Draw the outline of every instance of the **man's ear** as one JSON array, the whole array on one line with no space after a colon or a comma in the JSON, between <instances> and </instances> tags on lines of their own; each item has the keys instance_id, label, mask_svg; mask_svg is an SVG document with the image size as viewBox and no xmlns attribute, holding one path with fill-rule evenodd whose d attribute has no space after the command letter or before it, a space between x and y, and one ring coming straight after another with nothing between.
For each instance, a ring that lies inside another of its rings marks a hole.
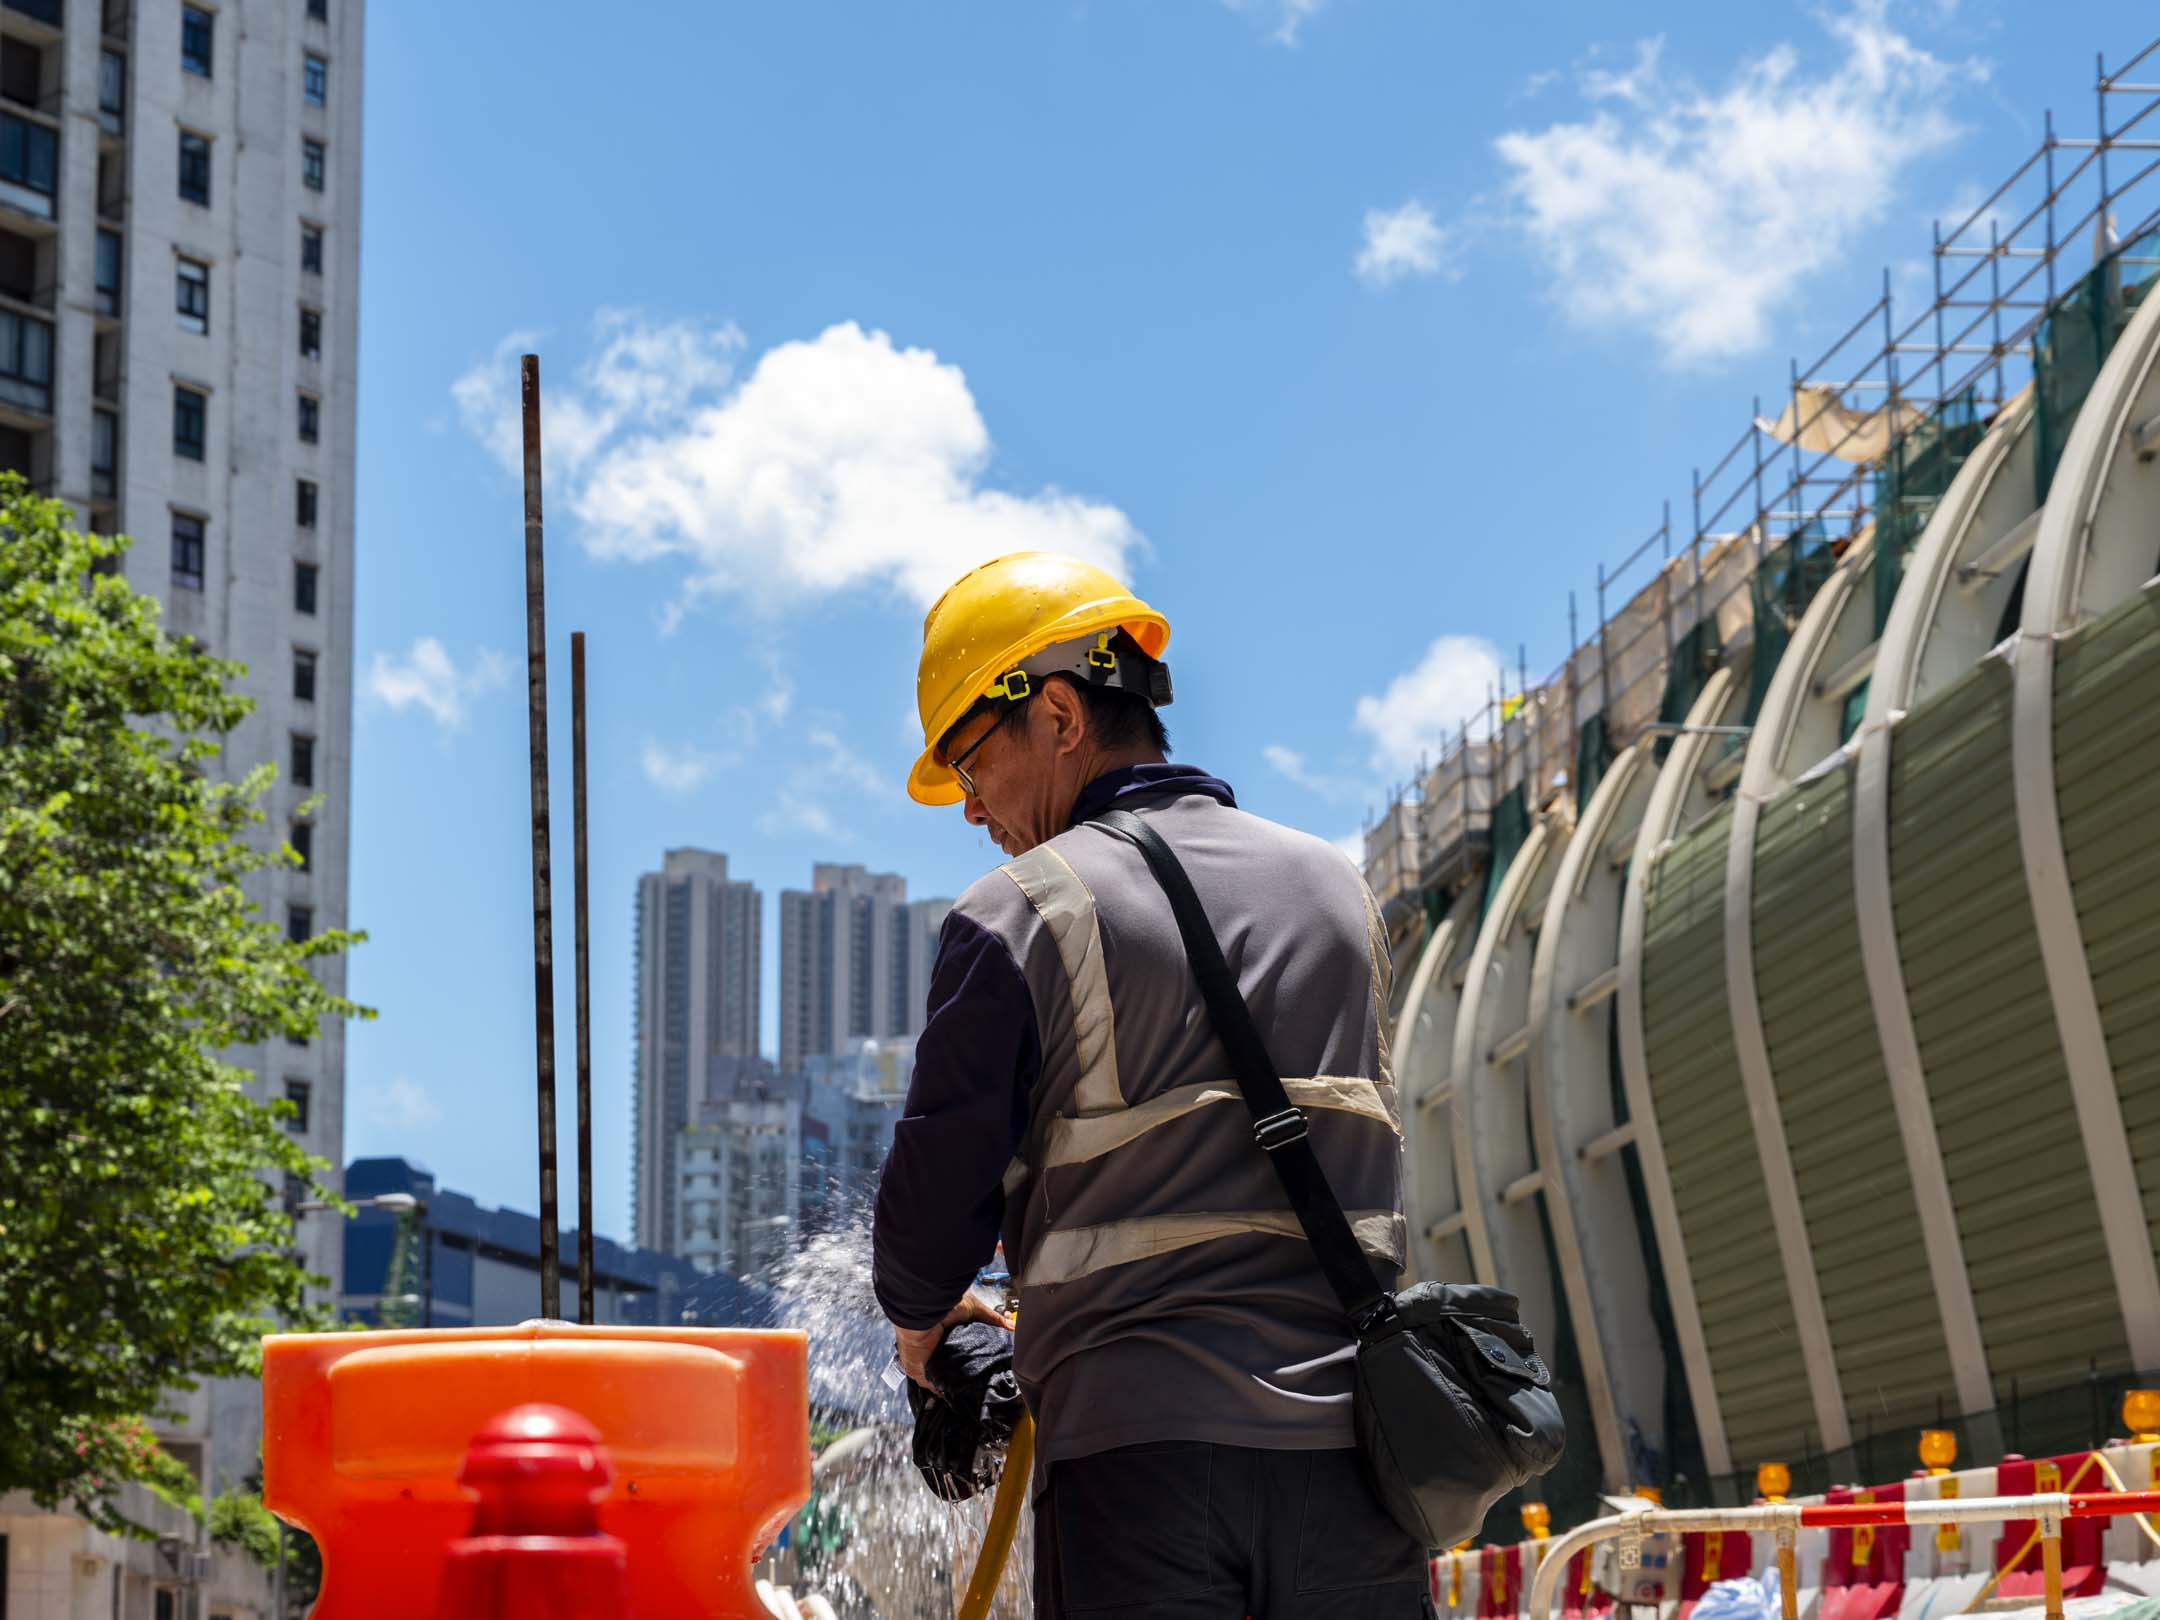
<instances>
[{"instance_id":1,"label":"man's ear","mask_svg":"<svg viewBox=\"0 0 2160 1620\"><path fill-rule=\"evenodd\" d=\"M1062 679L1045 681L1036 701L1048 706L1051 719L1053 744L1057 754L1069 754L1077 751L1087 737L1087 710L1083 700L1070 682Z\"/></svg>"}]
</instances>

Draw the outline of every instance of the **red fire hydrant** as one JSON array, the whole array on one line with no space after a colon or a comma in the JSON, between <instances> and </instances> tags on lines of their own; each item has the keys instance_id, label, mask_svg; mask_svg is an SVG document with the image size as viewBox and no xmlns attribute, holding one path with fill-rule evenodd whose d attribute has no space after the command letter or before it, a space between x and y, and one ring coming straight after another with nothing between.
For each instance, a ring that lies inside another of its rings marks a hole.
<instances>
[{"instance_id":1,"label":"red fire hydrant","mask_svg":"<svg viewBox=\"0 0 2160 1620\"><path fill-rule=\"evenodd\" d=\"M474 1437L459 1474L459 1483L478 1496L471 1534L449 1545L437 1620L618 1620L629 1612L625 1543L599 1529L596 1503L615 1474L596 1428L580 1415L561 1406L536 1403L511 1408L492 1419Z\"/></svg>"}]
</instances>

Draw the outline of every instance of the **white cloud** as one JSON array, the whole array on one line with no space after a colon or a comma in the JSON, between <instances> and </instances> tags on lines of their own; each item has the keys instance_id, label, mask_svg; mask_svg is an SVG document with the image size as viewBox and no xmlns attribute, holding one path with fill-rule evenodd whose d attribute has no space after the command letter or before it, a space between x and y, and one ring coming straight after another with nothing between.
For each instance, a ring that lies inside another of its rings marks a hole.
<instances>
[{"instance_id":1,"label":"white cloud","mask_svg":"<svg viewBox=\"0 0 2160 1620\"><path fill-rule=\"evenodd\" d=\"M783 789L776 796L772 806L760 818L760 829L772 836L801 834L805 833L842 842L851 841L851 835L840 828L825 805L792 789Z\"/></svg>"},{"instance_id":2,"label":"white cloud","mask_svg":"<svg viewBox=\"0 0 2160 1620\"><path fill-rule=\"evenodd\" d=\"M441 1118L440 1108L430 1095L408 1077L400 1075L373 1096L370 1112L381 1123L392 1127L410 1129L434 1123Z\"/></svg>"},{"instance_id":3,"label":"white cloud","mask_svg":"<svg viewBox=\"0 0 2160 1620\"><path fill-rule=\"evenodd\" d=\"M685 794L703 783L722 762L720 756L691 746L672 747L649 740L644 744L641 756L642 767L648 780L665 791Z\"/></svg>"},{"instance_id":4,"label":"white cloud","mask_svg":"<svg viewBox=\"0 0 2160 1620\"><path fill-rule=\"evenodd\" d=\"M569 377L556 377L544 359L542 369L543 465L551 483L581 470L604 443L621 431L668 420L701 394L726 387L734 375L733 357L744 345L743 333L731 323L707 327L687 320L654 325L632 311L609 309L597 313L593 329L599 347ZM451 394L466 427L511 474L522 475L522 418L520 355L538 350L541 334L522 329L504 336L488 361L474 366L452 383Z\"/></svg>"},{"instance_id":5,"label":"white cloud","mask_svg":"<svg viewBox=\"0 0 2160 1620\"><path fill-rule=\"evenodd\" d=\"M493 649L480 649L467 667L461 670L441 642L432 637L419 637L404 656L376 652L365 679L366 696L398 712L417 705L447 731L461 728L469 699L507 684L512 666L507 656Z\"/></svg>"},{"instance_id":6,"label":"white cloud","mask_svg":"<svg viewBox=\"0 0 2160 1620\"><path fill-rule=\"evenodd\" d=\"M1267 38L1273 43L1293 48L1298 42L1298 34L1305 22L1322 10L1328 0L1224 0L1231 10L1272 25Z\"/></svg>"},{"instance_id":7,"label":"white cloud","mask_svg":"<svg viewBox=\"0 0 2160 1620\"><path fill-rule=\"evenodd\" d=\"M1397 777L1412 770L1425 758L1437 758L1458 735L1461 725L1483 708L1501 678L1502 666L1497 648L1480 638L1451 635L1434 640L1417 666L1396 676L1381 694L1360 696L1355 707L1354 724L1373 739L1371 762L1374 769Z\"/></svg>"},{"instance_id":8,"label":"white cloud","mask_svg":"<svg viewBox=\"0 0 2160 1620\"><path fill-rule=\"evenodd\" d=\"M1849 12L1824 19L1839 55L1828 69L1811 75L1788 44L1743 62L1723 87L1709 91L1665 72L1658 40L1644 42L1627 70L1588 69L1579 79L1591 116L1504 135L1495 142L1524 231L1551 273L1556 295L1580 324L1647 326L1677 365L1751 352L1766 340L1770 320L1809 275L1840 259L1860 232L1884 216L1905 170L1959 133L1947 107L1958 84L1985 76L1978 65L1946 63L1889 26L1883 0L1859 0Z\"/></svg>"},{"instance_id":9,"label":"white cloud","mask_svg":"<svg viewBox=\"0 0 2160 1620\"><path fill-rule=\"evenodd\" d=\"M1073 553L1123 575L1143 538L1123 511L1051 487L1023 496L983 485L993 452L990 437L962 371L925 349L897 347L889 336L847 323L767 351L738 383L731 358L743 341L734 327L653 326L632 314L602 316L600 355L546 390L547 454L589 551L626 560L681 559L689 596L739 594L770 610L809 597L865 588L895 589L925 607L968 568L1006 551L1047 548ZM488 365L460 378L453 390L467 425L507 466L516 466L515 352L527 336L513 333Z\"/></svg>"},{"instance_id":10,"label":"white cloud","mask_svg":"<svg viewBox=\"0 0 2160 1620\"><path fill-rule=\"evenodd\" d=\"M1442 270L1448 237L1423 202L1413 199L1392 210L1369 209L1364 216L1364 242L1353 267L1360 279L1375 287L1384 287L1408 275L1431 275Z\"/></svg>"},{"instance_id":11,"label":"white cloud","mask_svg":"<svg viewBox=\"0 0 2160 1620\"><path fill-rule=\"evenodd\" d=\"M879 770L852 751L831 728L820 726L808 730L806 739L818 755L820 765L826 773L874 797L886 797L893 791L897 781L890 772Z\"/></svg>"},{"instance_id":12,"label":"white cloud","mask_svg":"<svg viewBox=\"0 0 2160 1620\"><path fill-rule=\"evenodd\" d=\"M1262 747L1263 758L1272 769L1296 785L1331 799L1355 798L1358 790L1352 785L1311 770L1304 755L1283 745L1271 743Z\"/></svg>"}]
</instances>

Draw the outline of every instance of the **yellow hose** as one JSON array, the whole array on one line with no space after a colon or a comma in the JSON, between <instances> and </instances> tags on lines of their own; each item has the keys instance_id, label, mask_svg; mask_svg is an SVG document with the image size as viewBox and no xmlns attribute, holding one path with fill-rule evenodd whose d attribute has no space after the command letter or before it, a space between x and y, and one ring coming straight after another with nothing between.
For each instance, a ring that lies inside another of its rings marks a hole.
<instances>
[{"instance_id":1,"label":"yellow hose","mask_svg":"<svg viewBox=\"0 0 2160 1620\"><path fill-rule=\"evenodd\" d=\"M1013 1431L1008 1445L1005 1466L996 1492L984 1540L964 1596L957 1609L956 1620L987 1620L1028 1496L1035 1431L1031 1416L1023 1412Z\"/></svg>"}]
</instances>

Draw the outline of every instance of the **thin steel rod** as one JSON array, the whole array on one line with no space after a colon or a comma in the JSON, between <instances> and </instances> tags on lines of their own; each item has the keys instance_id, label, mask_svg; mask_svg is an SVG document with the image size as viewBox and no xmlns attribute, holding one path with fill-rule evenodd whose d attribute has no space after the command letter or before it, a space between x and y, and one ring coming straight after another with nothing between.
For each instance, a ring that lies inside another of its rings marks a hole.
<instances>
[{"instance_id":1,"label":"thin steel rod","mask_svg":"<svg viewBox=\"0 0 2160 1620\"><path fill-rule=\"evenodd\" d=\"M2118 67L2115 77L2108 81L2109 89L2152 89L2154 93L2160 94L2160 87L2127 86L2121 83L2122 76L2136 69L2160 47L2160 38L2156 40Z\"/></svg>"},{"instance_id":2,"label":"thin steel rod","mask_svg":"<svg viewBox=\"0 0 2160 1620\"><path fill-rule=\"evenodd\" d=\"M574 982L576 1041L576 1120L578 1163L578 1321L589 1326L595 1322L592 1190L593 1178L589 964L589 898L586 690L586 645L584 631L571 636L574 908Z\"/></svg>"},{"instance_id":3,"label":"thin steel rod","mask_svg":"<svg viewBox=\"0 0 2160 1620\"><path fill-rule=\"evenodd\" d=\"M535 1016L539 1162L541 1317L560 1319L559 1235L555 1101L554 1003L550 853L540 384L538 355L526 354L521 359L529 731L531 786Z\"/></svg>"}]
</instances>

